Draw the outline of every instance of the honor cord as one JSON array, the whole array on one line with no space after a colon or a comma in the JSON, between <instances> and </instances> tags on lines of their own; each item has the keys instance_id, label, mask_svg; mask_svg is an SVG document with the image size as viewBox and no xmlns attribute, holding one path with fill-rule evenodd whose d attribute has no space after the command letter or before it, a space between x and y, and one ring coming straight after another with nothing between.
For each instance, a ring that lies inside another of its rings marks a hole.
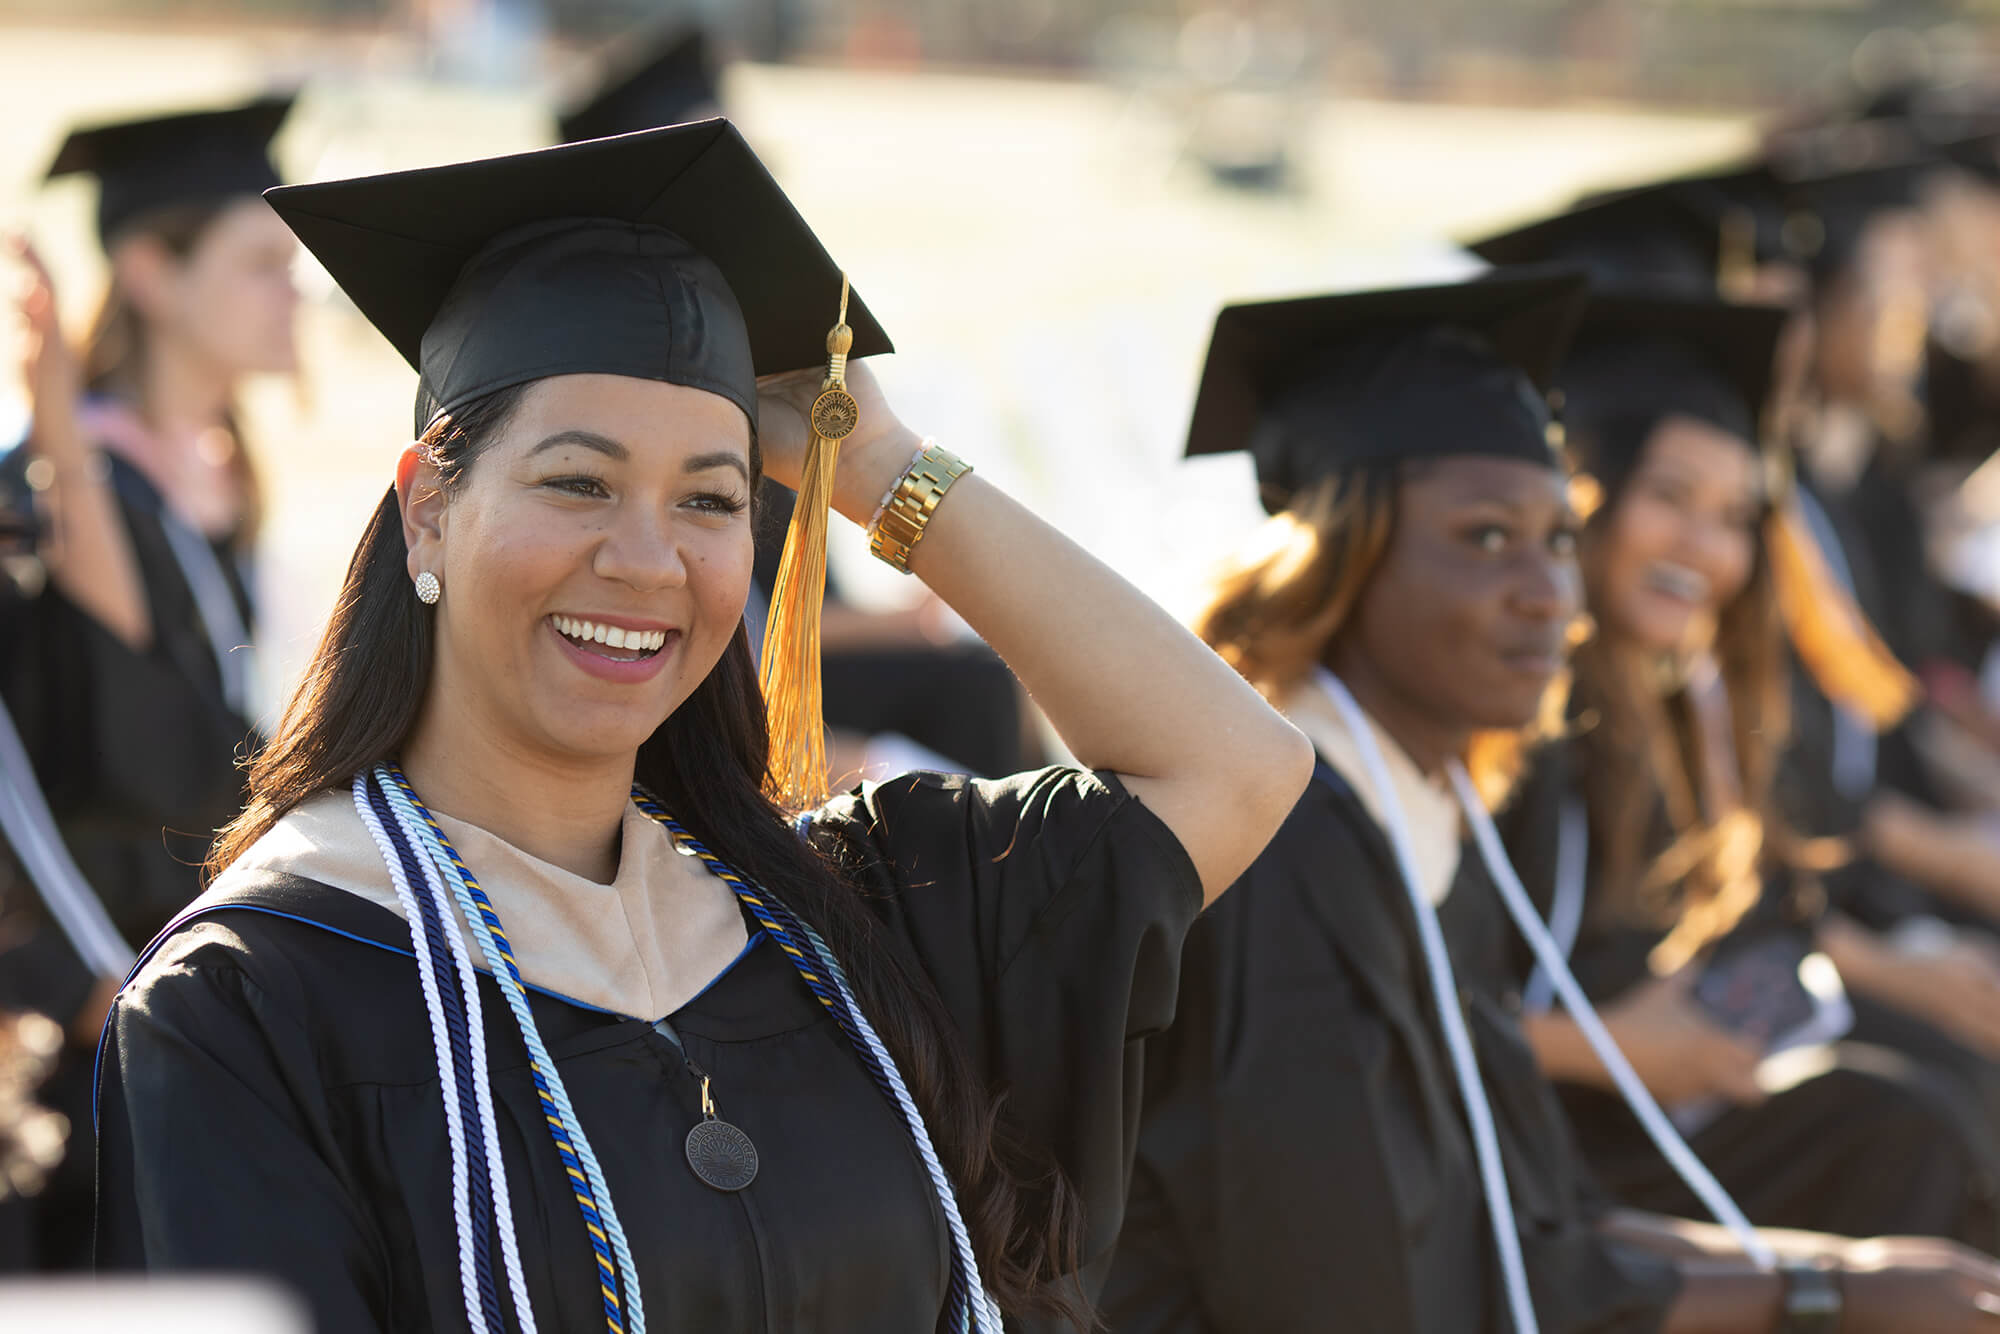
<instances>
[{"instance_id":1,"label":"honor cord","mask_svg":"<svg viewBox=\"0 0 2000 1334\"><path fill-rule=\"evenodd\" d=\"M1560 949L1542 921L1512 865L1491 818L1462 765L1454 760L1447 768L1485 866L1511 916L1537 958L1543 972L1613 1080L1623 1098L1681 1179L1761 1270L1775 1271L1778 1257L1725 1190L1677 1132L1627 1060L1569 970Z\"/></svg>"},{"instance_id":2,"label":"honor cord","mask_svg":"<svg viewBox=\"0 0 2000 1334\"><path fill-rule=\"evenodd\" d=\"M1389 838L1413 910L1437 1008L1474 1143L1503 1282L1516 1334L1539 1334L1493 1116L1478 1069L1476 1057L1457 994L1454 973L1435 908L1424 893L1406 820L1379 744L1365 713L1342 682L1329 671L1319 670L1319 683L1340 711L1354 739L1383 813Z\"/></svg>"},{"instance_id":3,"label":"honor cord","mask_svg":"<svg viewBox=\"0 0 2000 1334\"><path fill-rule=\"evenodd\" d=\"M466 1049L465 1066L470 1066L470 1034L461 1014L459 1035L452 1032L452 1017L444 998L438 953L442 943L432 940L432 923L410 882L410 872L421 867L421 860L395 844L376 806L379 793L365 773L355 777L352 788L354 806L381 854L410 931L438 1066L450 1157L452 1204L458 1245L460 1285L470 1329L498 1329L497 1303L491 1299L490 1253L483 1243L483 1229L476 1227L463 1102L466 1086L457 1052Z\"/></svg>"}]
</instances>

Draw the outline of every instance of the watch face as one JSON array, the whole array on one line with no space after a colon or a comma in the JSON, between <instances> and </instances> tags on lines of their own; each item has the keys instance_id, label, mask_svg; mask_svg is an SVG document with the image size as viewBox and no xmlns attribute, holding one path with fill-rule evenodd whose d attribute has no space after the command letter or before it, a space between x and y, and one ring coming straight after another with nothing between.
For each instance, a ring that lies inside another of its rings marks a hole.
<instances>
[{"instance_id":1,"label":"watch face","mask_svg":"<svg viewBox=\"0 0 2000 1334\"><path fill-rule=\"evenodd\" d=\"M1834 1272L1814 1266L1789 1266L1784 1270L1785 1288L1785 1331L1789 1334L1833 1334L1838 1329L1844 1306L1843 1296Z\"/></svg>"}]
</instances>

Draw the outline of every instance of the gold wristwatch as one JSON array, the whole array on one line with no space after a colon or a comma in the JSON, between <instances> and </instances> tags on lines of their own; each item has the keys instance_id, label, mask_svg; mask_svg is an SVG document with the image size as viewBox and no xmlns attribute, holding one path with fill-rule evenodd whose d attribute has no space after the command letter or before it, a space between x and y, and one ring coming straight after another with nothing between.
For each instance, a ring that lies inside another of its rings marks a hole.
<instances>
[{"instance_id":1,"label":"gold wristwatch","mask_svg":"<svg viewBox=\"0 0 2000 1334\"><path fill-rule=\"evenodd\" d=\"M875 556L907 574L912 553L942 498L959 477L972 470L972 466L938 445L930 445L918 456L897 485L874 529L870 549Z\"/></svg>"}]
</instances>

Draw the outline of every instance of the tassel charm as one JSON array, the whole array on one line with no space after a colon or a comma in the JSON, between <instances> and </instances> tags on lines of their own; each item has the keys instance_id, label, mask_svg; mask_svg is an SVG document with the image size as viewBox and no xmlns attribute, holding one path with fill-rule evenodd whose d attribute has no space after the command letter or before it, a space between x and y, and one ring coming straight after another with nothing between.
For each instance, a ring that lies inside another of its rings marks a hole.
<instances>
[{"instance_id":1,"label":"tassel charm","mask_svg":"<svg viewBox=\"0 0 2000 1334\"><path fill-rule=\"evenodd\" d=\"M825 802L828 783L820 656L820 623L825 584L827 532L840 444L859 424L859 406L845 384L845 370L854 335L846 322L849 288L844 273L837 323L827 336L828 371L809 414L810 437L805 455L797 501L773 589L760 666L760 679L767 709L770 743L766 788L780 805L793 812L809 809Z\"/></svg>"}]
</instances>

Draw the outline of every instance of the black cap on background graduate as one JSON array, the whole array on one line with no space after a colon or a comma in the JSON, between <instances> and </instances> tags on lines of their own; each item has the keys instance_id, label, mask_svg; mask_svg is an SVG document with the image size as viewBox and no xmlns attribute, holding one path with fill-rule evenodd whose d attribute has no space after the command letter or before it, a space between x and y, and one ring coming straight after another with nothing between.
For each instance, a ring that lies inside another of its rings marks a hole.
<instances>
[{"instance_id":1,"label":"black cap on background graduate","mask_svg":"<svg viewBox=\"0 0 2000 1334\"><path fill-rule=\"evenodd\" d=\"M891 351L889 340L805 222L732 125L718 119L485 160L358 179L275 189L265 196L361 310L419 372L416 430L496 390L564 374L607 373L693 387L728 398L756 425L757 376L820 366L837 387L847 358ZM838 435L811 446L764 643L763 678L771 724L773 795L802 807L824 798L825 767L817 650L827 508Z\"/></svg>"},{"instance_id":2,"label":"black cap on background graduate","mask_svg":"<svg viewBox=\"0 0 2000 1334\"><path fill-rule=\"evenodd\" d=\"M2000 124L1989 124L1976 128L1964 127L1964 131L1939 142L1938 150L1954 164L1989 186L2000 187Z\"/></svg>"},{"instance_id":3,"label":"black cap on background graduate","mask_svg":"<svg viewBox=\"0 0 2000 1334\"><path fill-rule=\"evenodd\" d=\"M338 283L421 376L416 430L481 395L528 380L567 373L603 372L691 385L728 397L755 421L755 376L825 364L827 332L842 293L842 272L733 126L719 119L489 159L357 179L277 188L265 196ZM857 295L848 309L855 357L891 351L889 339Z\"/></svg>"},{"instance_id":4,"label":"black cap on background graduate","mask_svg":"<svg viewBox=\"0 0 2000 1334\"><path fill-rule=\"evenodd\" d=\"M1598 287L1584 309L1568 359L1556 375L1570 447L1586 470L1622 475L1659 422L1674 414L1693 417L1759 446L1774 380L1777 343L1790 313L1782 306L1736 302L1631 285Z\"/></svg>"},{"instance_id":5,"label":"black cap on background graduate","mask_svg":"<svg viewBox=\"0 0 2000 1334\"><path fill-rule=\"evenodd\" d=\"M108 245L130 223L162 210L258 195L281 181L270 159L269 146L293 106L295 93L262 97L227 109L184 111L71 130L45 175L49 180L75 173L94 174L101 184L97 223L100 239Z\"/></svg>"},{"instance_id":6,"label":"black cap on background graduate","mask_svg":"<svg viewBox=\"0 0 2000 1334\"><path fill-rule=\"evenodd\" d=\"M1919 207L1925 186L1944 161L1922 150L1896 153L1887 158L1849 167L1823 167L1821 159L1809 158L1780 166L1790 206L1785 226L1787 248L1822 284L1838 276L1854 262L1871 225L1885 214Z\"/></svg>"},{"instance_id":7,"label":"black cap on background graduate","mask_svg":"<svg viewBox=\"0 0 2000 1334\"><path fill-rule=\"evenodd\" d=\"M623 58L613 58L593 88L557 116L560 141L566 143L612 136L715 116L720 110L720 62L713 43L704 29L677 24L627 39Z\"/></svg>"},{"instance_id":8,"label":"black cap on background graduate","mask_svg":"<svg viewBox=\"0 0 2000 1334\"><path fill-rule=\"evenodd\" d=\"M1782 187L1760 163L1585 196L1564 212L1471 243L1467 248L1493 264L1564 263L1581 265L1598 281L1639 281L1672 285L1698 295L1747 285L1757 265L1783 257L1784 197Z\"/></svg>"},{"instance_id":9,"label":"black cap on background graduate","mask_svg":"<svg viewBox=\"0 0 2000 1334\"><path fill-rule=\"evenodd\" d=\"M1250 450L1266 508L1275 512L1302 486L1360 463L1480 453L1553 464L1549 411L1542 395L1563 355L1588 285L1582 271L1539 268L1448 285L1329 295L1226 307L1216 319L1185 449L1188 455Z\"/></svg>"},{"instance_id":10,"label":"black cap on background graduate","mask_svg":"<svg viewBox=\"0 0 2000 1334\"><path fill-rule=\"evenodd\" d=\"M1935 336L1927 340L1923 386L1929 458L1979 463L2000 447L2000 389L1977 360L1960 354Z\"/></svg>"}]
</instances>

